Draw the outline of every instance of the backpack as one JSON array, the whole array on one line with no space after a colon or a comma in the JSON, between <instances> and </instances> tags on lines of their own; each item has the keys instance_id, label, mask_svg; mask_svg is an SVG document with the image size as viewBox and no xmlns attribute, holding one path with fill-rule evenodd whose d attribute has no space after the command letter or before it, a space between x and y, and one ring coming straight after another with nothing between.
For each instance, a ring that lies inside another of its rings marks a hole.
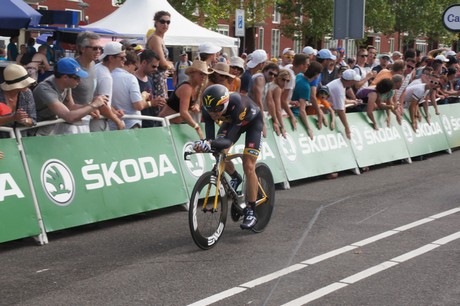
<instances>
[{"instance_id":1,"label":"backpack","mask_svg":"<svg viewBox=\"0 0 460 306\"><path fill-rule=\"evenodd\" d=\"M180 60L176 62L175 65L175 71L177 72L179 68ZM192 66L193 62L192 64L192 61L188 60L187 63L188 61L188 66Z\"/></svg>"},{"instance_id":2,"label":"backpack","mask_svg":"<svg viewBox=\"0 0 460 306\"><path fill-rule=\"evenodd\" d=\"M31 62L34 55L33 53L29 52L26 53L22 56L20 60L20 64L24 66L30 63Z\"/></svg>"}]
</instances>

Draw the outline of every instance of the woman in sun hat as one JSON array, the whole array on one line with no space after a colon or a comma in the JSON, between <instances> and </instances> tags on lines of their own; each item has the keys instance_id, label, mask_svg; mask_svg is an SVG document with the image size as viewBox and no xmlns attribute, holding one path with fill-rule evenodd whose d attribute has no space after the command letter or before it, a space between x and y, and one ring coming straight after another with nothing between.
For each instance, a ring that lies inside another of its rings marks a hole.
<instances>
[{"instance_id":1,"label":"woman in sun hat","mask_svg":"<svg viewBox=\"0 0 460 306\"><path fill-rule=\"evenodd\" d=\"M30 77L23 66L15 64L9 64L3 71L4 82L0 84L0 125L14 127L19 126L32 126L36 124L36 110L33 96L29 86L37 82L32 78Z\"/></svg>"},{"instance_id":2,"label":"woman in sun hat","mask_svg":"<svg viewBox=\"0 0 460 306\"><path fill-rule=\"evenodd\" d=\"M209 76L209 80L206 87L216 84L220 84L224 86L230 90L230 83L234 80L235 76L229 72L230 68L228 64L221 62L217 62L212 69L212 73Z\"/></svg>"},{"instance_id":3,"label":"woman in sun hat","mask_svg":"<svg viewBox=\"0 0 460 306\"><path fill-rule=\"evenodd\" d=\"M184 71L189 77L188 81L183 82L174 90L163 109L160 113L160 117L165 117L174 114L179 113L180 117L171 120L172 123L180 123L184 122L193 127L198 134L201 140L205 138L198 122L193 119L190 113L200 113L199 97L199 93L198 89L200 85L204 83L207 77L212 72L204 61L196 60Z\"/></svg>"},{"instance_id":4,"label":"woman in sun hat","mask_svg":"<svg viewBox=\"0 0 460 306\"><path fill-rule=\"evenodd\" d=\"M230 81L230 91L235 92L240 92L241 85L241 81L240 76L244 73L245 69L245 64L244 60L240 57L235 56L230 58L230 62L229 67L230 65L230 70L229 70L231 74L235 75L235 77L231 83Z\"/></svg>"}]
</instances>

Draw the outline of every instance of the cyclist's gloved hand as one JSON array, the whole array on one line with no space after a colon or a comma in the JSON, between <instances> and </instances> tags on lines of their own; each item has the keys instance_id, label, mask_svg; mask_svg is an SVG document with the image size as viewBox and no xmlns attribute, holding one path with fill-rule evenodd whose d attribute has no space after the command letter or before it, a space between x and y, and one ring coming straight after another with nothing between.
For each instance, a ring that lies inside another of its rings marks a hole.
<instances>
[{"instance_id":1,"label":"cyclist's gloved hand","mask_svg":"<svg viewBox=\"0 0 460 306\"><path fill-rule=\"evenodd\" d=\"M203 139L203 140L196 141L194 144L194 150L198 152L204 152L206 153L211 151L211 145L210 141L206 140Z\"/></svg>"}]
</instances>

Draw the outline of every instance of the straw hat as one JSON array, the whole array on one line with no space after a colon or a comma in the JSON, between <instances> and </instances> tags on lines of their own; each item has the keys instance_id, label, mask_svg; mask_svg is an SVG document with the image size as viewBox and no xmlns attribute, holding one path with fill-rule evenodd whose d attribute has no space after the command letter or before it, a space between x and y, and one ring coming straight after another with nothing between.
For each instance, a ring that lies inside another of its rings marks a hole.
<instances>
[{"instance_id":1,"label":"straw hat","mask_svg":"<svg viewBox=\"0 0 460 306\"><path fill-rule=\"evenodd\" d=\"M15 64L10 64L3 70L4 79L4 83L0 84L1 89L5 91L9 91L17 89L21 89L26 88L36 82L34 79L29 76L26 70L23 66Z\"/></svg>"},{"instance_id":2,"label":"straw hat","mask_svg":"<svg viewBox=\"0 0 460 306\"><path fill-rule=\"evenodd\" d=\"M208 69L206 62L199 60L194 60L191 66L190 66L185 70L185 74L189 75L190 74L197 71L206 74L210 74L214 71L212 69Z\"/></svg>"},{"instance_id":3,"label":"straw hat","mask_svg":"<svg viewBox=\"0 0 460 306\"><path fill-rule=\"evenodd\" d=\"M234 75L229 73L230 66L227 64L222 62L218 62L213 66L212 70L217 73L221 75L223 75L233 78L237 77Z\"/></svg>"}]
</instances>

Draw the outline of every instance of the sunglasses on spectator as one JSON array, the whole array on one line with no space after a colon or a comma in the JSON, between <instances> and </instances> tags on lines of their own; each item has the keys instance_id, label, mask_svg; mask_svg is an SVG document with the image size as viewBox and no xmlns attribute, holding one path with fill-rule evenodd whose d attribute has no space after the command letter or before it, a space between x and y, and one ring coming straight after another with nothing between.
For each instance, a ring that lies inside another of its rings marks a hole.
<instances>
[{"instance_id":1,"label":"sunglasses on spectator","mask_svg":"<svg viewBox=\"0 0 460 306\"><path fill-rule=\"evenodd\" d=\"M268 72L270 76L272 76L276 77L279 75L277 73L270 71Z\"/></svg>"},{"instance_id":2,"label":"sunglasses on spectator","mask_svg":"<svg viewBox=\"0 0 460 306\"><path fill-rule=\"evenodd\" d=\"M162 24L168 24L168 25L172 22L169 20L165 20L161 19L157 22L160 22Z\"/></svg>"},{"instance_id":3,"label":"sunglasses on spectator","mask_svg":"<svg viewBox=\"0 0 460 306\"><path fill-rule=\"evenodd\" d=\"M76 75L68 75L68 77L78 81L80 80L80 77Z\"/></svg>"},{"instance_id":4,"label":"sunglasses on spectator","mask_svg":"<svg viewBox=\"0 0 460 306\"><path fill-rule=\"evenodd\" d=\"M365 57L368 57L368 54L361 54L363 55L358 55L363 58Z\"/></svg>"},{"instance_id":5,"label":"sunglasses on spectator","mask_svg":"<svg viewBox=\"0 0 460 306\"><path fill-rule=\"evenodd\" d=\"M280 79L284 82L290 82L290 79L281 78L283 79Z\"/></svg>"},{"instance_id":6,"label":"sunglasses on spectator","mask_svg":"<svg viewBox=\"0 0 460 306\"><path fill-rule=\"evenodd\" d=\"M103 49L103 47L99 46L85 46L85 48L92 49L94 51L99 51L97 50L102 51Z\"/></svg>"},{"instance_id":7,"label":"sunglasses on spectator","mask_svg":"<svg viewBox=\"0 0 460 306\"><path fill-rule=\"evenodd\" d=\"M406 67L412 70L413 69L415 69L415 66L407 65L406 66Z\"/></svg>"},{"instance_id":8,"label":"sunglasses on spectator","mask_svg":"<svg viewBox=\"0 0 460 306\"><path fill-rule=\"evenodd\" d=\"M440 85L440 82L436 81L430 80L430 84L431 83L437 86Z\"/></svg>"}]
</instances>

